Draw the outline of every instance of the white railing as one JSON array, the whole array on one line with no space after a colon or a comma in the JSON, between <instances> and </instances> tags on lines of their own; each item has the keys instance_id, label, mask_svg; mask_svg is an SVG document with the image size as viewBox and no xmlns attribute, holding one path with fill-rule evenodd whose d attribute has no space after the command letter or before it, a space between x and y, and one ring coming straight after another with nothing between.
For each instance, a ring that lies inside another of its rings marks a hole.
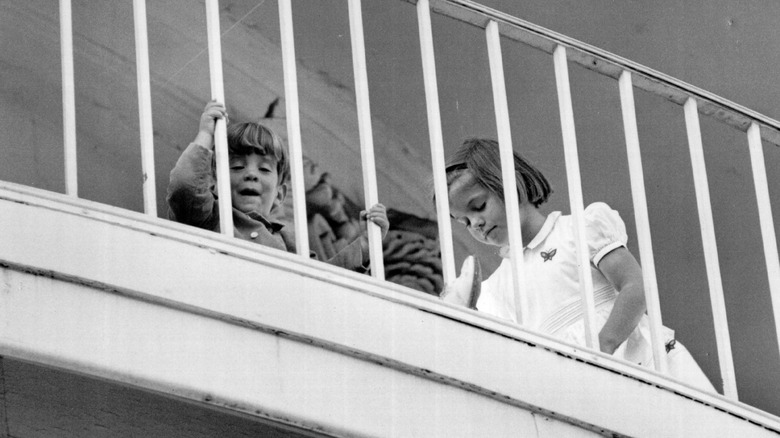
<instances>
[{"instance_id":1,"label":"white railing","mask_svg":"<svg viewBox=\"0 0 780 438\"><path fill-rule=\"evenodd\" d=\"M428 0L418 0L417 9L423 72L430 143L433 169L443 169L445 165L443 142L436 73L430 7ZM445 284L450 283L455 277L455 266L448 200L442 196L437 196L435 200L436 204L443 271L443 279ZM434 172L434 190L436 194L446 193L446 178L443 172Z\"/></svg>"},{"instance_id":2,"label":"white railing","mask_svg":"<svg viewBox=\"0 0 780 438\"><path fill-rule=\"evenodd\" d=\"M736 382L728 328L726 317L726 311L716 243L716 239L710 199L698 113L695 99L691 96L684 105L684 109L694 180L704 254L716 335L724 394L737 399Z\"/></svg>"},{"instance_id":3,"label":"white railing","mask_svg":"<svg viewBox=\"0 0 780 438\"><path fill-rule=\"evenodd\" d=\"M153 217L157 216L155 184L155 175L153 133L152 114L151 91L146 11L146 5L145 0L133 0L134 14L136 61L139 108L139 120L143 177L144 209L145 213Z\"/></svg>"},{"instance_id":4,"label":"white railing","mask_svg":"<svg viewBox=\"0 0 780 438\"><path fill-rule=\"evenodd\" d=\"M219 201L220 231L227 236L234 236L231 196L228 152L226 126L226 119L217 119L214 136L215 147L217 190ZM218 0L206 0L206 9L211 95L214 100L224 103L224 83L223 79L219 11Z\"/></svg>"},{"instance_id":5,"label":"white railing","mask_svg":"<svg viewBox=\"0 0 780 438\"><path fill-rule=\"evenodd\" d=\"M283 62L285 93L285 101L292 188L294 194L304 194L303 164L302 143L301 139L296 62L294 42L291 0L279 0L279 9L281 41L283 53ZM309 254L307 219L305 208L305 196L293 196L294 208L294 223L296 239L296 253L301 254Z\"/></svg>"},{"instance_id":6,"label":"white railing","mask_svg":"<svg viewBox=\"0 0 780 438\"><path fill-rule=\"evenodd\" d=\"M586 345L591 348L598 349L599 347L597 331L592 322L595 318L595 306L588 248L586 238L584 216L584 199L582 191L573 110L568 72L568 65L565 46L558 45L555 49L553 55L563 139L564 146L566 170L569 193L571 213L573 218L575 242L578 255L578 266L579 282L584 310L584 325L586 332ZM658 338L654 343L662 342Z\"/></svg>"},{"instance_id":7,"label":"white railing","mask_svg":"<svg viewBox=\"0 0 780 438\"><path fill-rule=\"evenodd\" d=\"M662 322L648 216L633 95L633 88L640 88L684 106L696 193L724 392L727 397L738 399L726 316L698 115L704 114L747 133L756 190L764 250L775 319L780 315L780 269L761 140L780 145L780 123L707 92L622 58L567 37L467 0L406 0L417 5L424 79L444 277L448 283L455 277L454 258L443 159L443 147L430 14L430 10L485 29L486 34L509 223L519 223L512 155L512 145L500 45L501 37L539 49L551 55L555 70L571 206L581 261L580 280L585 308L588 347L598 349L598 341L593 324L594 302L584 238L583 209L575 126L568 76L568 62L574 62L618 81L641 260L657 371L666 372L664 346L659 335ZM289 146L291 155L297 253L303 257L308 255L302 168L302 158L291 6L290 0L279 0L279 9L286 98ZM366 206L378 202L361 8L360 0L349 0L349 16ZM138 70L139 110L144 179L144 204L147 214L155 215L154 172L146 29L145 1L136 0L134 4ZM77 197L75 98L70 0L60 0L66 194ZM221 231L228 236L233 236L225 120L218 122L215 137ZM224 103L218 0L205 0L212 97ZM515 293L520 313L526 310L519 226L510 230ZM369 229L370 256L373 276L383 279L381 236L378 228L372 224ZM776 324L777 336L780 340L780 325ZM525 321L525 315L518 315L518 322Z\"/></svg>"},{"instance_id":8,"label":"white railing","mask_svg":"<svg viewBox=\"0 0 780 438\"><path fill-rule=\"evenodd\" d=\"M361 3L360 0L349 0L349 19L352 53L358 123L359 127L361 156L363 173L364 201L366 206L372 206L378 202L378 193L374 160L373 139L369 98L369 90L367 76ZM380 229L368 220L368 233L370 253L370 261L372 268L372 275L377 278L384 279L384 272L382 254L382 241Z\"/></svg>"},{"instance_id":9,"label":"white railing","mask_svg":"<svg viewBox=\"0 0 780 438\"><path fill-rule=\"evenodd\" d=\"M60 29L61 51L62 87L63 115L63 132L64 155L65 190L66 194L76 197L78 193L76 142L75 79L73 53L72 10L70 0L60 0Z\"/></svg>"},{"instance_id":10,"label":"white railing","mask_svg":"<svg viewBox=\"0 0 780 438\"><path fill-rule=\"evenodd\" d=\"M667 361L663 360L665 353L663 344L659 341L662 327L660 304L650 230L649 219L639 141L635 110L633 87L630 72L624 71L620 76L619 82L621 105L626 143L633 202L638 234L637 238L639 247L645 293L645 298L650 325L652 345L655 368L665 374L668 369Z\"/></svg>"},{"instance_id":11,"label":"white railing","mask_svg":"<svg viewBox=\"0 0 780 438\"><path fill-rule=\"evenodd\" d=\"M517 224L517 227L509 227L510 260L513 268L513 283L518 324L523 324L527 319L527 303L526 296L522 293L525 285L525 278L522 263L522 245L519 210L519 201L514 195L517 191L509 116L504 77L499 33L496 23L489 23L486 27L487 47L489 58L494 103L501 162L502 177L504 190L504 200L509 224ZM438 198L447 198L447 191L436 194ZM433 169L434 173L443 172L443 169ZM439 222L450 219L438 217Z\"/></svg>"}]
</instances>

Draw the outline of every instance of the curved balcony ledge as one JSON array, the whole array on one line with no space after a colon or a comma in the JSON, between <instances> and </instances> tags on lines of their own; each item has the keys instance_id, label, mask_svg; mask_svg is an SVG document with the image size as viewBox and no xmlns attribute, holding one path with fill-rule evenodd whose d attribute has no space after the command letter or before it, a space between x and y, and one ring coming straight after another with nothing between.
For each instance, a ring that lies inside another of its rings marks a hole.
<instances>
[{"instance_id":1,"label":"curved balcony ledge","mask_svg":"<svg viewBox=\"0 0 780 438\"><path fill-rule=\"evenodd\" d=\"M172 397L179 402L217 408L224 412L319 436L507 436L526 431L537 436L592 436L777 436L780 422L772 415L720 396L705 393L595 352L585 351L467 310L448 306L416 291L289 254L121 209L8 183L0 185L0 356ZM2 398L8 428L15 426L14 405Z\"/></svg>"}]
</instances>

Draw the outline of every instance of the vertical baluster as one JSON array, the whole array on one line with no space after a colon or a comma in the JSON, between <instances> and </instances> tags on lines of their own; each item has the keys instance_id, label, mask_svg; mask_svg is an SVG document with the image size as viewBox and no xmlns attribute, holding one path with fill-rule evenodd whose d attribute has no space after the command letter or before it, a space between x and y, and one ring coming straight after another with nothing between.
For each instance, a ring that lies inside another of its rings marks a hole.
<instances>
[{"instance_id":1,"label":"vertical baluster","mask_svg":"<svg viewBox=\"0 0 780 438\"><path fill-rule=\"evenodd\" d=\"M769 289L773 306L775 325L778 342L780 342L780 262L778 258L778 251L770 201L769 191L759 126L753 121L747 132L754 182L756 193L763 244L769 284Z\"/></svg>"},{"instance_id":2,"label":"vertical baluster","mask_svg":"<svg viewBox=\"0 0 780 438\"><path fill-rule=\"evenodd\" d=\"M595 349L599 348L597 331L594 325L595 317L595 309L592 278L589 253L585 232L583 197L582 191L572 102L571 97L566 50L564 46L557 46L553 54L562 131L571 211L573 218L574 233L576 244L579 269L579 280L583 306L583 313L585 329L586 346Z\"/></svg>"},{"instance_id":3,"label":"vertical baluster","mask_svg":"<svg viewBox=\"0 0 780 438\"><path fill-rule=\"evenodd\" d=\"M358 121L360 137L364 195L366 208L378 203L378 193L374 155L368 84L366 67L361 0L349 0L349 12L350 30ZM384 280L384 270L381 231L378 226L368 220L368 235L372 276L381 280Z\"/></svg>"},{"instance_id":4,"label":"vertical baluster","mask_svg":"<svg viewBox=\"0 0 780 438\"><path fill-rule=\"evenodd\" d=\"M429 0L419 0L417 6L418 22L428 121L436 204L444 283L449 284L455 277L455 266L446 180L444 169L445 164L437 82Z\"/></svg>"},{"instance_id":5,"label":"vertical baluster","mask_svg":"<svg viewBox=\"0 0 780 438\"><path fill-rule=\"evenodd\" d=\"M215 143L217 186L219 202L220 227L222 234L233 236L232 200L231 199L230 178L228 160L229 162L225 119L219 119L216 124L214 139ZM224 92L220 35L219 9L218 0L206 0L206 9L208 40L210 79L212 99L224 103Z\"/></svg>"},{"instance_id":6,"label":"vertical baluster","mask_svg":"<svg viewBox=\"0 0 780 438\"><path fill-rule=\"evenodd\" d=\"M139 106L139 121L142 163L144 208L145 213L156 218L157 212L154 158L151 94L150 87L149 56L147 29L146 6L145 0L134 0L134 16L137 83Z\"/></svg>"},{"instance_id":7,"label":"vertical baluster","mask_svg":"<svg viewBox=\"0 0 780 438\"><path fill-rule=\"evenodd\" d=\"M75 84L73 48L71 0L60 0L59 4L60 12L61 69L62 73L63 128L65 191L67 195L78 197L77 161L76 136L75 105Z\"/></svg>"},{"instance_id":8,"label":"vertical baluster","mask_svg":"<svg viewBox=\"0 0 780 438\"><path fill-rule=\"evenodd\" d=\"M623 71L619 79L619 87L630 177L639 248L643 275L646 306L649 318L651 337L655 368L662 373L667 373L668 369L664 341L661 336L662 322L651 236L649 219L636 117L633 88L631 74L627 71Z\"/></svg>"},{"instance_id":9,"label":"vertical baluster","mask_svg":"<svg viewBox=\"0 0 780 438\"><path fill-rule=\"evenodd\" d=\"M279 10L285 93L285 103L291 173L292 191L294 207L294 221L297 253L308 257L309 252L305 191L303 176L303 160L301 136L296 63L291 0L279 0Z\"/></svg>"},{"instance_id":10,"label":"vertical baluster","mask_svg":"<svg viewBox=\"0 0 780 438\"><path fill-rule=\"evenodd\" d=\"M723 292L709 192L697 106L695 98L689 98L684 105L684 109L697 203L705 261L715 328L716 341L718 346L719 360L724 393L728 397L737 399L737 389Z\"/></svg>"},{"instance_id":11,"label":"vertical baluster","mask_svg":"<svg viewBox=\"0 0 780 438\"><path fill-rule=\"evenodd\" d=\"M486 35L498 137L501 161L502 177L509 235L510 259L513 269L513 287L516 309L516 317L518 325L527 322L528 302L525 286L526 282L523 260L523 249L515 168L508 107L498 24L494 21L489 21L486 27Z\"/></svg>"}]
</instances>

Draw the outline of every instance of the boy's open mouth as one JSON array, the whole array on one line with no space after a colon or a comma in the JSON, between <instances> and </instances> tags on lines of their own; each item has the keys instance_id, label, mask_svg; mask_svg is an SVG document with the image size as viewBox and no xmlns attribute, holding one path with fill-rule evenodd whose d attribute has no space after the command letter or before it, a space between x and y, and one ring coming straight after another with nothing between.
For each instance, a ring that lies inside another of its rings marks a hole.
<instances>
[{"instance_id":1,"label":"boy's open mouth","mask_svg":"<svg viewBox=\"0 0 780 438\"><path fill-rule=\"evenodd\" d=\"M245 188L241 190L240 189L239 194L243 196L260 196L260 193L254 189L249 188Z\"/></svg>"}]
</instances>

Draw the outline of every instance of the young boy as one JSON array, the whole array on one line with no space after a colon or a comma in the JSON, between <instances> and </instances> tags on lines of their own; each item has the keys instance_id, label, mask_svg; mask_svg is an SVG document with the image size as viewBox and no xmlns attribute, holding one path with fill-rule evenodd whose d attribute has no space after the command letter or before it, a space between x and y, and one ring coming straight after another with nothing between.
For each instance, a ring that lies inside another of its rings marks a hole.
<instances>
[{"instance_id":1,"label":"young boy","mask_svg":"<svg viewBox=\"0 0 780 438\"><path fill-rule=\"evenodd\" d=\"M283 225L270 219L271 210L282 203L287 193L286 179L289 173L289 162L281 138L267 128L257 123L242 123L227 126L231 193L235 237L290 252L295 252L293 236ZM228 119L224 105L212 100L206 106L200 120L199 131L195 139L182 154L171 172L167 198L170 219L190 225L219 232L219 210L217 201L214 153L214 133L217 119ZM363 234L326 262L360 272L366 272L369 260L365 221L370 220L379 226L383 237L387 234L389 225L384 206L378 203L366 211L362 211L360 216Z\"/></svg>"}]
</instances>

